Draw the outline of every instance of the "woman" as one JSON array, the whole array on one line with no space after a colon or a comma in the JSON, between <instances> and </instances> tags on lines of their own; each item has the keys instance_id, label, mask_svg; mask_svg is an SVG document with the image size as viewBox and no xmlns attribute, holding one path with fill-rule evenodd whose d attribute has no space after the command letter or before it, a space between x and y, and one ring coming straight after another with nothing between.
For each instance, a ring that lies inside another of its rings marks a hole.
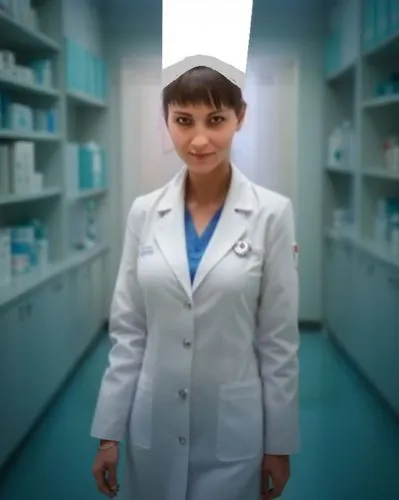
<instances>
[{"instance_id":1,"label":"woman","mask_svg":"<svg viewBox=\"0 0 399 500\"><path fill-rule=\"evenodd\" d=\"M127 462L124 498L134 500L256 500L278 498L289 478L289 456L298 449L298 352L299 338L297 327L298 289L294 250L294 230L292 206L286 198L253 184L230 163L230 152L234 133L242 126L246 108L240 88L210 67L198 67L188 71L165 88L163 98L165 118L172 141L185 166L165 187L134 200L129 214L122 258L112 305L110 328L113 345L101 388L91 435L101 440L94 466L94 474L100 491L111 497L117 493L118 443L126 436Z\"/></svg>"}]
</instances>

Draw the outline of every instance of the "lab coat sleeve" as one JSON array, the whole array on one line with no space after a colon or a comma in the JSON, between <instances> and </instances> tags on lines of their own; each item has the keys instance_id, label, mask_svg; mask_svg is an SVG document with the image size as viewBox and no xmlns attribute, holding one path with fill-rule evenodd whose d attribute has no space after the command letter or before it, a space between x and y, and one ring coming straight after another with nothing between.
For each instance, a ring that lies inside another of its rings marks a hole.
<instances>
[{"instance_id":1,"label":"lab coat sleeve","mask_svg":"<svg viewBox=\"0 0 399 500\"><path fill-rule=\"evenodd\" d=\"M285 200L284 205L273 218L266 236L264 271L262 282L258 321L258 349L263 392L265 422L264 449L265 454L287 455L297 452L299 448L299 422L298 399L299 373L298 358L299 342L298 319L298 276L293 251L295 239L294 219L292 205L289 200Z\"/></svg>"},{"instance_id":2,"label":"lab coat sleeve","mask_svg":"<svg viewBox=\"0 0 399 500\"><path fill-rule=\"evenodd\" d=\"M139 230L141 214L139 207L140 197L132 205L128 218L122 255L112 302L109 327L112 346L109 356L108 366L102 380L91 431L92 436L101 439L121 441L124 437L142 363L146 340L146 323L145 310L140 289L137 278L137 262L139 242Z\"/></svg>"}]
</instances>

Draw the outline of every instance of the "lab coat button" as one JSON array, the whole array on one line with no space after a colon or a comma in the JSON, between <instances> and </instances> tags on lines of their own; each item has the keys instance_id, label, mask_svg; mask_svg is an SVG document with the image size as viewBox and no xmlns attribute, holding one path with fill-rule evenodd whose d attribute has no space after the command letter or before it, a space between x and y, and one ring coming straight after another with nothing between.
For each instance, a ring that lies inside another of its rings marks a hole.
<instances>
[{"instance_id":1,"label":"lab coat button","mask_svg":"<svg viewBox=\"0 0 399 500\"><path fill-rule=\"evenodd\" d=\"M181 445L185 445L186 443L186 439L183 437L179 437L179 442Z\"/></svg>"},{"instance_id":2,"label":"lab coat button","mask_svg":"<svg viewBox=\"0 0 399 500\"><path fill-rule=\"evenodd\" d=\"M186 309L191 310L192 308L192 303L190 301L186 301L184 305Z\"/></svg>"},{"instance_id":3,"label":"lab coat button","mask_svg":"<svg viewBox=\"0 0 399 500\"><path fill-rule=\"evenodd\" d=\"M190 341L187 339L186 338L183 342L183 346L188 349L189 348L190 348L192 344L191 341Z\"/></svg>"},{"instance_id":4,"label":"lab coat button","mask_svg":"<svg viewBox=\"0 0 399 500\"><path fill-rule=\"evenodd\" d=\"M179 391L179 395L182 400L186 400L188 395L188 391L186 389L182 389Z\"/></svg>"}]
</instances>

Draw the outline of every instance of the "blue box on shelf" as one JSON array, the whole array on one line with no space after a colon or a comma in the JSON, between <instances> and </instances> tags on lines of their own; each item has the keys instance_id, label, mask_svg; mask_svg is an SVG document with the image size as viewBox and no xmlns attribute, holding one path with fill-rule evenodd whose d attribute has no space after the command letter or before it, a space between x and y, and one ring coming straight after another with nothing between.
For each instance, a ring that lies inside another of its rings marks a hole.
<instances>
[{"instance_id":1,"label":"blue box on shelf","mask_svg":"<svg viewBox=\"0 0 399 500\"><path fill-rule=\"evenodd\" d=\"M94 70L94 96L99 99L102 99L102 94L101 90L102 86L101 81L102 77L101 70L101 61L99 57L98 56L94 56L93 60Z\"/></svg>"},{"instance_id":2,"label":"blue box on shelf","mask_svg":"<svg viewBox=\"0 0 399 500\"><path fill-rule=\"evenodd\" d=\"M67 38L65 41L66 49L66 72L67 88L70 90L77 90L77 73L75 65L76 53L76 46L75 42L71 39Z\"/></svg>"},{"instance_id":3,"label":"blue box on shelf","mask_svg":"<svg viewBox=\"0 0 399 500\"><path fill-rule=\"evenodd\" d=\"M79 190L85 190L92 189L94 184L93 179L92 153L90 149L84 146L79 146Z\"/></svg>"},{"instance_id":4,"label":"blue box on shelf","mask_svg":"<svg viewBox=\"0 0 399 500\"><path fill-rule=\"evenodd\" d=\"M99 61L99 71L100 75L99 82L99 98L103 100L106 100L107 94L107 75L105 62L101 59Z\"/></svg>"},{"instance_id":5,"label":"blue box on shelf","mask_svg":"<svg viewBox=\"0 0 399 500\"><path fill-rule=\"evenodd\" d=\"M11 125L10 109L11 103L11 97L7 92L1 91L0 92L0 128L8 129Z\"/></svg>"},{"instance_id":6,"label":"blue box on shelf","mask_svg":"<svg viewBox=\"0 0 399 500\"><path fill-rule=\"evenodd\" d=\"M107 155L105 150L101 148L101 162L102 166L101 179L101 188L106 189L107 189L108 185L108 178L107 159Z\"/></svg>"}]
</instances>

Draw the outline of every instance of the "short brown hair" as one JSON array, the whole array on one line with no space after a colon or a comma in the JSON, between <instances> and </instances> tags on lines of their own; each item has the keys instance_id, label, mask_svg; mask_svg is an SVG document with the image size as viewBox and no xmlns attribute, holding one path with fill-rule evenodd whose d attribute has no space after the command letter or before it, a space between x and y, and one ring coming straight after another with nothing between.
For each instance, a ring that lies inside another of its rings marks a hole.
<instances>
[{"instance_id":1,"label":"short brown hair","mask_svg":"<svg viewBox=\"0 0 399 500\"><path fill-rule=\"evenodd\" d=\"M243 98L241 89L221 74L213 69L203 66L199 66L188 71L182 75L166 87L163 91L163 108L165 120L168 116L168 108L169 104L187 105L188 104L203 104L209 106L215 106L218 110L223 106L234 109L237 117L245 104Z\"/></svg>"}]
</instances>

